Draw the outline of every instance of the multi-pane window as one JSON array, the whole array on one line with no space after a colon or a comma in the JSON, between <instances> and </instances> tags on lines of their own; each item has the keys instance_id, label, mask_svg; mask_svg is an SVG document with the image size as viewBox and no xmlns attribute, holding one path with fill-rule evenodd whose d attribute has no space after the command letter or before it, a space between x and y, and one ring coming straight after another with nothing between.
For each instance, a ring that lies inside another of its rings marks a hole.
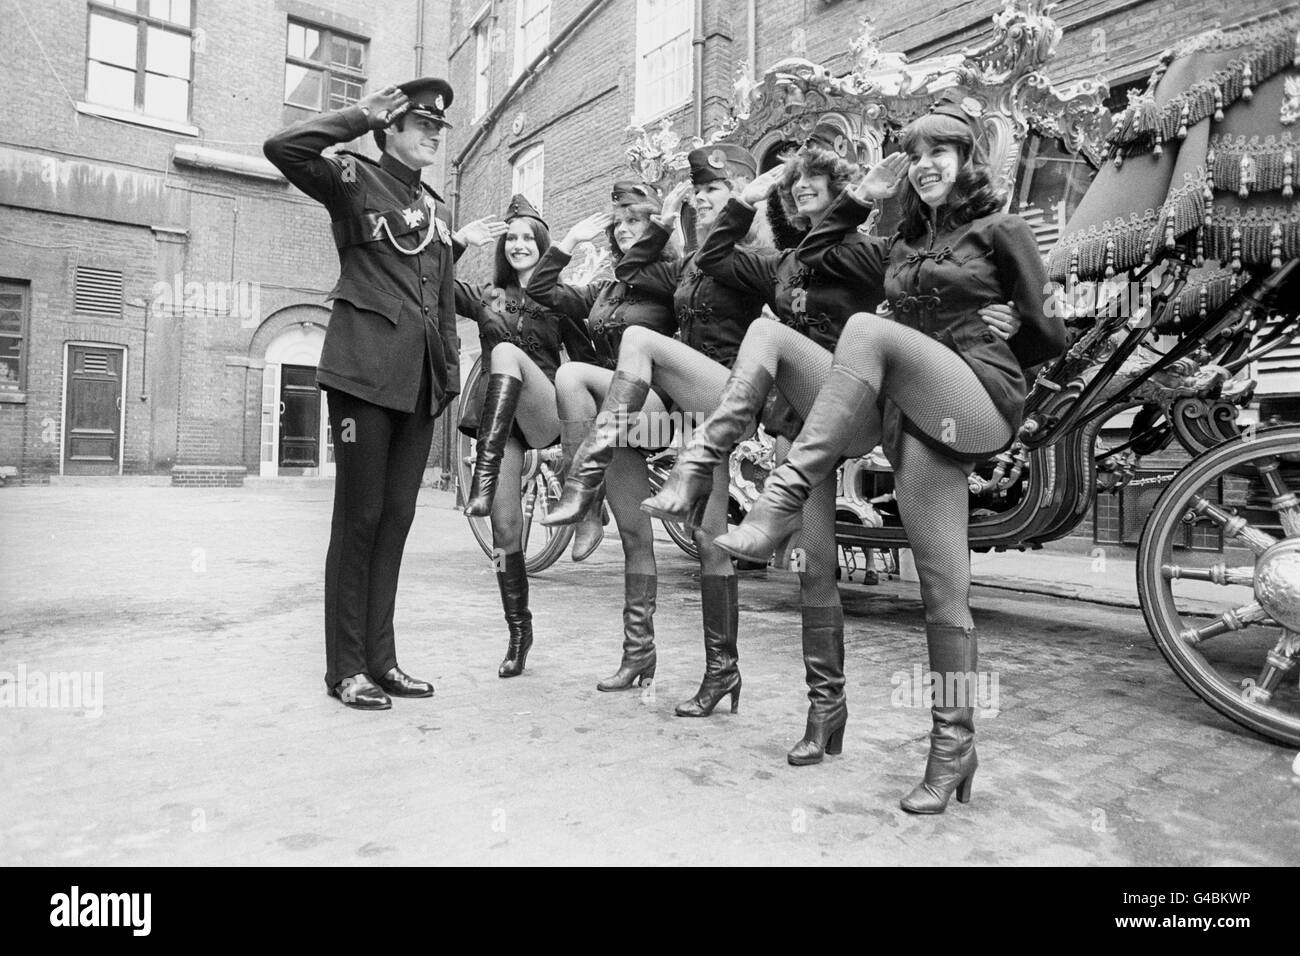
<instances>
[{"instance_id":1,"label":"multi-pane window","mask_svg":"<svg viewBox=\"0 0 1300 956\"><path fill-rule=\"evenodd\" d=\"M24 376L24 348L30 287L26 284L9 281L0 281L0 391L22 391Z\"/></svg>"},{"instance_id":2,"label":"multi-pane window","mask_svg":"<svg viewBox=\"0 0 1300 956\"><path fill-rule=\"evenodd\" d=\"M364 95L367 41L289 19L287 33L284 100L287 104L315 111L337 110L355 103Z\"/></svg>"},{"instance_id":3,"label":"multi-pane window","mask_svg":"<svg viewBox=\"0 0 1300 956\"><path fill-rule=\"evenodd\" d=\"M517 157L512 165L513 171L513 181L512 192L523 194L541 213L543 206L544 154L544 146L539 144L527 149Z\"/></svg>"},{"instance_id":4,"label":"multi-pane window","mask_svg":"<svg viewBox=\"0 0 1300 956\"><path fill-rule=\"evenodd\" d=\"M691 48L692 0L637 0L636 116L639 121L651 119L689 100L691 92Z\"/></svg>"},{"instance_id":5,"label":"multi-pane window","mask_svg":"<svg viewBox=\"0 0 1300 956\"><path fill-rule=\"evenodd\" d=\"M488 108L490 95L490 74L492 35L492 20L486 17L475 26L476 71L473 119L476 120L485 113Z\"/></svg>"},{"instance_id":6,"label":"multi-pane window","mask_svg":"<svg viewBox=\"0 0 1300 956\"><path fill-rule=\"evenodd\" d=\"M517 26L513 75L518 76L523 70L545 47L549 39L550 0L517 0Z\"/></svg>"},{"instance_id":7,"label":"multi-pane window","mask_svg":"<svg viewBox=\"0 0 1300 956\"><path fill-rule=\"evenodd\" d=\"M191 40L192 0L93 0L89 7L86 82L86 101L183 123L188 120L192 69Z\"/></svg>"}]
</instances>

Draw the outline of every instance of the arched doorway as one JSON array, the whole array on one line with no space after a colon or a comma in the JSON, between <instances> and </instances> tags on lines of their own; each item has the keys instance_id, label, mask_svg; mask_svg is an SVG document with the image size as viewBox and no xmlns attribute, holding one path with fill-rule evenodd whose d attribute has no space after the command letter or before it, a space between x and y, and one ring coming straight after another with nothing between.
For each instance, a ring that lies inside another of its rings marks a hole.
<instances>
[{"instance_id":1,"label":"arched doorway","mask_svg":"<svg viewBox=\"0 0 1300 956\"><path fill-rule=\"evenodd\" d=\"M325 337L325 330L318 324L303 322L282 330L267 346L263 372L260 471L262 477L301 476L333 477L334 473L334 452L328 422L327 394L315 385L315 374Z\"/></svg>"}]
</instances>

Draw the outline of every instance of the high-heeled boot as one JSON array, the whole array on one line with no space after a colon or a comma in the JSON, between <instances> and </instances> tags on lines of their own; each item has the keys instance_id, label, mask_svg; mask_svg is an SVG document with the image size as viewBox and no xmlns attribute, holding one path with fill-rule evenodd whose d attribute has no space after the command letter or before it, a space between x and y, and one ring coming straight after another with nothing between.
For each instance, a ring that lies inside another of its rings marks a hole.
<instances>
[{"instance_id":1,"label":"high-heeled boot","mask_svg":"<svg viewBox=\"0 0 1300 956\"><path fill-rule=\"evenodd\" d=\"M771 374L761 365L743 367L737 364L723 388L717 409L695 430L657 494L642 502L640 509L660 519L684 523L689 532L701 524L711 489L714 469L755 426L773 382Z\"/></svg>"},{"instance_id":2,"label":"high-heeled boot","mask_svg":"<svg viewBox=\"0 0 1300 956\"><path fill-rule=\"evenodd\" d=\"M533 643L532 616L528 606L529 600L529 588L524 556L520 551L504 555L503 565L497 576L505 617L509 633L508 649L498 671L499 677L505 678L517 676L523 672L528 654Z\"/></svg>"},{"instance_id":3,"label":"high-heeled boot","mask_svg":"<svg viewBox=\"0 0 1300 956\"><path fill-rule=\"evenodd\" d=\"M677 705L674 712L680 717L708 717L721 699L731 694L731 712L736 714L742 684L738 666L737 638L738 630L738 589L735 575L701 575L701 591L706 667L704 678L695 696Z\"/></svg>"},{"instance_id":4,"label":"high-heeled boot","mask_svg":"<svg viewBox=\"0 0 1300 956\"><path fill-rule=\"evenodd\" d=\"M812 489L833 475L844 449L862 421L863 409L876 401L876 393L866 382L838 364L832 370L785 461L768 475L762 492L740 525L714 540L717 547L739 558L764 562L801 525L802 509Z\"/></svg>"},{"instance_id":5,"label":"high-heeled boot","mask_svg":"<svg viewBox=\"0 0 1300 956\"><path fill-rule=\"evenodd\" d=\"M482 517L490 515L504 449L513 427L517 405L523 384L520 379L502 374L492 374L489 379L481 414L477 441L475 466L464 510L465 515Z\"/></svg>"},{"instance_id":6,"label":"high-heeled boot","mask_svg":"<svg viewBox=\"0 0 1300 956\"><path fill-rule=\"evenodd\" d=\"M604 537L604 528L608 521L603 502L604 494L603 483L585 517L575 525L571 554L572 561L579 562L585 560L599 547ZM574 421L561 421L561 440L564 464L562 471L566 476L570 473L577 450L594 423L594 418Z\"/></svg>"},{"instance_id":7,"label":"high-heeled boot","mask_svg":"<svg viewBox=\"0 0 1300 956\"><path fill-rule=\"evenodd\" d=\"M930 668L936 682L929 753L924 778L900 803L901 808L910 813L935 814L944 812L954 791L961 804L969 801L978 760L974 746L974 730L973 721L976 690L977 644L975 631L958 626L926 624Z\"/></svg>"},{"instance_id":8,"label":"high-heeled boot","mask_svg":"<svg viewBox=\"0 0 1300 956\"><path fill-rule=\"evenodd\" d=\"M574 459L569 467L560 501L541 521L546 526L577 523L590 512L602 491L605 473L624 433L628 416L643 409L650 383L622 371L615 371L599 415L574 454Z\"/></svg>"},{"instance_id":9,"label":"high-heeled boot","mask_svg":"<svg viewBox=\"0 0 1300 956\"><path fill-rule=\"evenodd\" d=\"M786 756L791 765L807 765L821 762L825 754L835 755L841 753L843 737L847 719L847 706L845 696L843 613L841 607L806 607L802 607L802 643L810 703L804 737Z\"/></svg>"},{"instance_id":10,"label":"high-heeled boot","mask_svg":"<svg viewBox=\"0 0 1300 956\"><path fill-rule=\"evenodd\" d=\"M656 608L657 576L637 573L626 573L625 578L625 602L623 612L624 639L621 664L615 674L597 683L598 691L617 691L640 685L653 679L657 663L657 654L654 642L653 616Z\"/></svg>"}]
</instances>

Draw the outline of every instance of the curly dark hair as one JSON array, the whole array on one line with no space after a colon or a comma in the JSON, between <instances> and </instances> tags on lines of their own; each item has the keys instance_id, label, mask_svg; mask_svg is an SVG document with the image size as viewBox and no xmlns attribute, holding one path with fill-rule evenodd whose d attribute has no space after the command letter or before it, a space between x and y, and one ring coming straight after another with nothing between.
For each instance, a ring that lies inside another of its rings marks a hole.
<instances>
[{"instance_id":1,"label":"curly dark hair","mask_svg":"<svg viewBox=\"0 0 1300 956\"><path fill-rule=\"evenodd\" d=\"M626 213L632 217L643 221L660 212L660 205L648 202L616 207L614 211L614 219L606 228L605 232L612 261L616 263L620 261L624 252L619 246L615 238L615 229L618 223L620 213ZM664 250L661 260L666 261L674 261L678 256L671 243Z\"/></svg>"},{"instance_id":2,"label":"curly dark hair","mask_svg":"<svg viewBox=\"0 0 1300 956\"><path fill-rule=\"evenodd\" d=\"M957 148L961 164L947 201L940 214L949 226L960 225L1000 210L1005 204L1006 194L996 183L983 149L975 138L970 125L958 119L940 114L926 114L916 119L903 130L900 139L901 150L910 153L924 144L946 144ZM901 196L902 214L898 229L905 240L912 241L925 233L931 210L920 198L908 178Z\"/></svg>"},{"instance_id":3,"label":"curly dark hair","mask_svg":"<svg viewBox=\"0 0 1300 956\"><path fill-rule=\"evenodd\" d=\"M497 241L494 262L493 284L498 288L517 288L519 284L517 274L505 253L506 234L502 234ZM531 229L537 248L539 256L544 255L552 243L548 227L539 220L530 216L519 216L508 221L507 227L518 221L526 222Z\"/></svg>"},{"instance_id":4,"label":"curly dark hair","mask_svg":"<svg viewBox=\"0 0 1300 956\"><path fill-rule=\"evenodd\" d=\"M830 196L833 200L846 188L860 177L861 171L857 165L841 157L834 151L816 146L809 146L780 158L786 167L781 179L774 190L784 211L784 219L797 230L806 231L812 226L807 217L799 214L792 194L794 185L802 175L827 177Z\"/></svg>"}]
</instances>

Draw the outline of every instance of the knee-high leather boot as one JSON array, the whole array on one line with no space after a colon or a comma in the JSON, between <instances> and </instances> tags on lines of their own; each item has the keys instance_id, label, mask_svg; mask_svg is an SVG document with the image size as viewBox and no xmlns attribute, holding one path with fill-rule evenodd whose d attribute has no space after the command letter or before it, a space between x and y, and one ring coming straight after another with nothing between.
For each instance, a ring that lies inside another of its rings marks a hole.
<instances>
[{"instance_id":1,"label":"knee-high leather boot","mask_svg":"<svg viewBox=\"0 0 1300 956\"><path fill-rule=\"evenodd\" d=\"M483 517L490 515L505 445L513 428L518 400L522 387L521 379L501 374L494 374L490 376L480 420L477 442L475 467L464 511L465 515Z\"/></svg>"},{"instance_id":2,"label":"knee-high leather boot","mask_svg":"<svg viewBox=\"0 0 1300 956\"><path fill-rule=\"evenodd\" d=\"M623 612L624 635L622 657L619 669L610 677L598 682L597 689L601 691L623 690L652 680L656 671L657 654L654 642L653 616L656 608L657 576L637 573L627 573L625 577L625 602Z\"/></svg>"},{"instance_id":3,"label":"knee-high leather boot","mask_svg":"<svg viewBox=\"0 0 1300 956\"><path fill-rule=\"evenodd\" d=\"M520 551L505 555L502 569L496 572L509 636L508 649L498 671L499 677L506 678L516 676L523 672L527 656L533 643L532 616L528 606L529 598L529 588L524 556Z\"/></svg>"},{"instance_id":4,"label":"knee-high leather boot","mask_svg":"<svg viewBox=\"0 0 1300 956\"><path fill-rule=\"evenodd\" d=\"M720 394L718 408L694 432L658 493L642 503L641 509L657 518L684 523L689 531L700 525L711 489L714 467L728 457L733 449L755 426L773 382L771 374L761 365L745 367L736 365Z\"/></svg>"},{"instance_id":5,"label":"knee-high leather boot","mask_svg":"<svg viewBox=\"0 0 1300 956\"><path fill-rule=\"evenodd\" d=\"M737 713L742 681L738 667L737 635L738 631L738 589L735 575L701 575L701 590L706 668L701 686L694 697L677 705L675 712L678 716L693 717L708 717L721 699L731 694L731 713Z\"/></svg>"},{"instance_id":6,"label":"knee-high leather boot","mask_svg":"<svg viewBox=\"0 0 1300 956\"><path fill-rule=\"evenodd\" d=\"M810 703L804 737L786 756L791 765L807 765L821 762L824 754L836 755L841 752L847 713L845 694L843 613L840 606L824 607L802 607L802 643Z\"/></svg>"},{"instance_id":7,"label":"knee-high leather boot","mask_svg":"<svg viewBox=\"0 0 1300 956\"><path fill-rule=\"evenodd\" d=\"M541 522L546 526L579 522L589 513L602 491L605 473L619 444L628 415L642 410L649 391L649 383L621 371L615 371L599 415L576 451L568 472L559 504Z\"/></svg>"},{"instance_id":8,"label":"knee-high leather boot","mask_svg":"<svg viewBox=\"0 0 1300 956\"><path fill-rule=\"evenodd\" d=\"M814 487L834 474L842 451L860 424L864 408L876 401L876 393L868 384L848 370L836 365L832 370L785 461L768 475L762 492L740 526L715 539L716 547L743 559L764 562L800 525L803 505Z\"/></svg>"},{"instance_id":9,"label":"knee-high leather boot","mask_svg":"<svg viewBox=\"0 0 1300 956\"><path fill-rule=\"evenodd\" d=\"M978 653L975 631L960 626L928 624L926 630L930 669L939 685L935 687L936 705L932 709L932 727L929 753L924 778L899 804L904 811L921 814L935 814L944 812L955 790L959 802L968 802L978 761L974 746L974 718Z\"/></svg>"},{"instance_id":10,"label":"knee-high leather boot","mask_svg":"<svg viewBox=\"0 0 1300 956\"><path fill-rule=\"evenodd\" d=\"M604 494L603 483L586 515L575 525L571 554L572 561L582 562L593 553L603 541L604 528L608 521L603 502ZM561 421L561 437L564 465L563 471L566 476L571 472L577 450L594 424L594 418L574 421Z\"/></svg>"}]
</instances>

